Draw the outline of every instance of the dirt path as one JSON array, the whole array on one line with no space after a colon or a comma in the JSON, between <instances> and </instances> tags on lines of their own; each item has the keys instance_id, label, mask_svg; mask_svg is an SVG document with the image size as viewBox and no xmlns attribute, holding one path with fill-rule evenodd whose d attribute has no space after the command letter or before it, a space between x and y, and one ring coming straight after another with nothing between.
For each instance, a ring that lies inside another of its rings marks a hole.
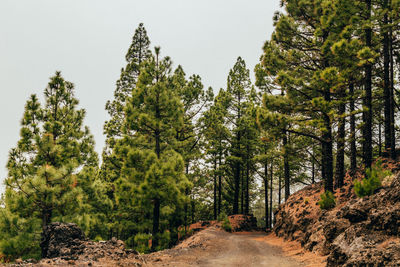
<instances>
[{"instance_id":1,"label":"dirt path","mask_svg":"<svg viewBox=\"0 0 400 267\"><path fill-rule=\"evenodd\" d=\"M222 266L258 266L279 267L306 266L303 264L283 255L281 250L262 241L266 234L260 233L236 234L232 234L213 228L209 228L199 233L185 241L174 249L167 250L149 255L145 258L146 262L146 266L172 266L179 267L188 266L192 267L197 266L211 267Z\"/></svg>"}]
</instances>

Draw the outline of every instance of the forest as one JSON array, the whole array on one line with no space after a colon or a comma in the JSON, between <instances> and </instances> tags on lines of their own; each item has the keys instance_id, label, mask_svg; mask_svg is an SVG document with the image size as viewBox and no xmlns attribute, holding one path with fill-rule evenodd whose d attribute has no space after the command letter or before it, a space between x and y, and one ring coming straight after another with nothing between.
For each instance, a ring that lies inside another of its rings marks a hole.
<instances>
[{"instance_id":1,"label":"forest","mask_svg":"<svg viewBox=\"0 0 400 267\"><path fill-rule=\"evenodd\" d=\"M261 228L273 227L273 211L294 192L307 185L323 182L325 192L321 197L321 202L332 200L334 192L344 185L345 177L359 172L369 174L375 160L382 157L396 159L396 145L399 128L396 121L400 108L399 98L400 48L400 0L282 0L282 11L275 13L273 33L261 49L259 64L248 67L239 55L227 75L225 88L205 88L199 75L189 75L157 46L153 47L142 22L135 31L125 57L126 62L114 89L114 98L104 104L110 118L103 118L106 141L101 157L94 150L95 139L84 122L86 113L75 96L74 84L65 79L58 70L43 90L44 102L40 103L38 95L31 95L26 102L21 121L19 141L9 153L5 183L6 189L0 201L0 258L41 258L40 240L43 229L51 222L75 222L91 240L107 240L115 237L141 252L157 251L174 246L179 238L188 234L187 226L200 220L217 220L233 214L255 214ZM251 78L249 68L254 68L255 78Z\"/></svg>"}]
</instances>

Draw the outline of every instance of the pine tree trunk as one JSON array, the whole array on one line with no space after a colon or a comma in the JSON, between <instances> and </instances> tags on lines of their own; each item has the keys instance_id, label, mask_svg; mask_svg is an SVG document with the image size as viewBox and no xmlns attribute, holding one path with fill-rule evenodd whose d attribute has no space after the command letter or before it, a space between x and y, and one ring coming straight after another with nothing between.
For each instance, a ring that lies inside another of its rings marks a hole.
<instances>
[{"instance_id":1,"label":"pine tree trunk","mask_svg":"<svg viewBox=\"0 0 400 267\"><path fill-rule=\"evenodd\" d=\"M337 151L336 166L336 175L335 186L336 188L340 188L343 186L344 182L344 164L345 134L345 119L343 116L346 110L345 102L341 102L339 105L338 113L340 117L339 121L338 130ZM340 97L344 97L343 93Z\"/></svg>"},{"instance_id":2,"label":"pine tree trunk","mask_svg":"<svg viewBox=\"0 0 400 267\"><path fill-rule=\"evenodd\" d=\"M322 161L324 177L324 185L325 191L329 191L333 192L333 158L332 133L330 117L326 114L324 117L325 124L325 128L326 130L323 135L322 150Z\"/></svg>"},{"instance_id":3,"label":"pine tree trunk","mask_svg":"<svg viewBox=\"0 0 400 267\"><path fill-rule=\"evenodd\" d=\"M152 246L151 248L154 252L157 248L158 244L158 240L160 213L160 201L157 197L153 199L154 204L153 211L153 221L152 242ZM161 139L160 134L160 130L157 128L155 131L155 150L157 157L158 161L160 159L161 149L160 143ZM161 117L160 112L159 101L159 97L157 94L156 99L156 108L155 112L156 116L155 115L157 122Z\"/></svg>"},{"instance_id":4,"label":"pine tree trunk","mask_svg":"<svg viewBox=\"0 0 400 267\"><path fill-rule=\"evenodd\" d=\"M324 130L322 136L323 141L322 144L322 159L323 171L324 185L325 191L329 191L333 192L333 146L332 129L332 125L331 118L327 113L323 114L324 126ZM330 88L325 88L324 93L324 99L326 103L331 103L331 95ZM329 62L327 58L323 58L323 67L325 68L329 67ZM323 35L324 42L328 37L328 32L324 31Z\"/></svg>"},{"instance_id":5,"label":"pine tree trunk","mask_svg":"<svg viewBox=\"0 0 400 267\"><path fill-rule=\"evenodd\" d=\"M378 127L378 154L380 158L382 155L382 125L381 118L379 118Z\"/></svg>"},{"instance_id":6,"label":"pine tree trunk","mask_svg":"<svg viewBox=\"0 0 400 267\"><path fill-rule=\"evenodd\" d=\"M191 223L194 223L195 221L195 217L196 207L194 199L192 197L191 202L191 208L192 212L191 217Z\"/></svg>"},{"instance_id":7,"label":"pine tree trunk","mask_svg":"<svg viewBox=\"0 0 400 267\"><path fill-rule=\"evenodd\" d=\"M313 145L312 152L312 156L311 160L312 166L312 184L316 183L315 182L315 161L314 156L315 158L315 151L314 151L315 149Z\"/></svg>"},{"instance_id":8,"label":"pine tree trunk","mask_svg":"<svg viewBox=\"0 0 400 267\"><path fill-rule=\"evenodd\" d=\"M214 179L213 184L214 188L214 199L213 204L214 216L214 220L218 219L217 218L217 160L215 157L214 162Z\"/></svg>"},{"instance_id":9,"label":"pine tree trunk","mask_svg":"<svg viewBox=\"0 0 400 267\"><path fill-rule=\"evenodd\" d=\"M218 215L222 214L221 213L222 199L222 177L220 167L221 169L222 159L222 152L220 152L219 157L219 165L218 182Z\"/></svg>"},{"instance_id":10,"label":"pine tree trunk","mask_svg":"<svg viewBox=\"0 0 400 267\"><path fill-rule=\"evenodd\" d=\"M289 198L290 194L290 172L289 165L288 144L287 133L288 132L284 131L283 136L283 142L284 154L283 159L284 157L284 177L285 195L285 201Z\"/></svg>"},{"instance_id":11,"label":"pine tree trunk","mask_svg":"<svg viewBox=\"0 0 400 267\"><path fill-rule=\"evenodd\" d=\"M52 210L49 208L45 208L42 212L42 226L43 230L49 223L50 225L52 214Z\"/></svg>"},{"instance_id":12,"label":"pine tree trunk","mask_svg":"<svg viewBox=\"0 0 400 267\"><path fill-rule=\"evenodd\" d=\"M160 210L160 203L159 199L155 198L156 199L153 199L154 204L153 211L153 222L152 241L152 248L151 246L152 251L156 251L159 241L159 228Z\"/></svg>"},{"instance_id":13,"label":"pine tree trunk","mask_svg":"<svg viewBox=\"0 0 400 267\"><path fill-rule=\"evenodd\" d=\"M265 209L265 216L266 228L270 228L269 219L268 199L268 163L267 158L264 163L264 191Z\"/></svg>"},{"instance_id":14,"label":"pine tree trunk","mask_svg":"<svg viewBox=\"0 0 400 267\"><path fill-rule=\"evenodd\" d=\"M241 168L241 162L237 159L236 165L234 177L235 187L234 193L233 214L238 214L239 210L239 200L240 188ZM237 132L236 141L237 141L236 148L237 150L235 154L236 154L237 158L238 159L241 159L241 155L240 151L241 147L240 148L241 136L241 129L239 128ZM238 97L238 111L236 123L238 124L237 127L240 127L239 122L240 124L241 118L241 96L239 92Z\"/></svg>"},{"instance_id":15,"label":"pine tree trunk","mask_svg":"<svg viewBox=\"0 0 400 267\"><path fill-rule=\"evenodd\" d=\"M365 168L370 168L372 163L372 65L368 63L365 67L365 96L363 100L363 105L368 109L363 112L364 125L363 130L363 152L364 162ZM365 30L366 41L366 45L372 49L372 31L371 27L367 27ZM367 8L367 20L371 19L371 0L367 0L365 1Z\"/></svg>"},{"instance_id":16,"label":"pine tree trunk","mask_svg":"<svg viewBox=\"0 0 400 267\"><path fill-rule=\"evenodd\" d=\"M187 232L188 222L188 204L187 200L185 200L184 209L184 220L185 232L185 236ZM187 162L186 167L186 175L190 174L189 173L189 162ZM186 197L188 197L190 192L189 193L189 188L187 188L186 187L185 192Z\"/></svg>"},{"instance_id":17,"label":"pine tree trunk","mask_svg":"<svg viewBox=\"0 0 400 267\"><path fill-rule=\"evenodd\" d=\"M240 204L241 204L240 214L244 214L244 190L245 192L244 183L244 178L243 171L242 169L241 176L241 180L240 178L241 183L241 187L240 191L241 195L241 200Z\"/></svg>"},{"instance_id":18,"label":"pine tree trunk","mask_svg":"<svg viewBox=\"0 0 400 267\"><path fill-rule=\"evenodd\" d=\"M390 27L389 34L389 44L390 66L390 88L391 110L391 149L391 157L392 159L396 159L396 144L395 123L395 109L394 88L394 67L393 46L393 29L394 28ZM392 21L390 18L390 23L392 23ZM390 5L391 7L391 3L390 1Z\"/></svg>"},{"instance_id":19,"label":"pine tree trunk","mask_svg":"<svg viewBox=\"0 0 400 267\"><path fill-rule=\"evenodd\" d=\"M44 208L42 211L42 235L41 235L43 239L44 238L44 232L48 224L50 224L52 215L52 209L50 208ZM43 240L42 238L42 240L41 245L41 252L42 258L48 257L47 256L47 245L49 244L42 244Z\"/></svg>"},{"instance_id":20,"label":"pine tree trunk","mask_svg":"<svg viewBox=\"0 0 400 267\"><path fill-rule=\"evenodd\" d=\"M281 203L281 199L282 195L281 197L282 185L282 179L281 175L279 175L279 179L278 190L278 205L282 204Z\"/></svg>"},{"instance_id":21,"label":"pine tree trunk","mask_svg":"<svg viewBox=\"0 0 400 267\"><path fill-rule=\"evenodd\" d=\"M235 165L234 183L235 186L234 191L234 197L233 210L233 214L238 214L239 212L239 204L240 178L240 162L236 162Z\"/></svg>"},{"instance_id":22,"label":"pine tree trunk","mask_svg":"<svg viewBox=\"0 0 400 267\"><path fill-rule=\"evenodd\" d=\"M384 125L385 147L385 151L391 155L391 150L392 150L391 146L392 142L391 140L392 136L391 121L391 104L390 81L390 62L389 39L389 33L387 28L381 30L383 33L383 41L384 75ZM388 18L387 12L384 17L383 27L387 27L388 23L389 23ZM384 9L388 8L388 0L383 0L383 7Z\"/></svg>"},{"instance_id":23,"label":"pine tree trunk","mask_svg":"<svg viewBox=\"0 0 400 267\"><path fill-rule=\"evenodd\" d=\"M333 192L333 159L332 132L330 120L330 119L328 115L326 115L325 118L325 123L326 131L323 135L324 142L323 143L322 159L324 167L325 176L324 178L325 186L324 184L325 191L329 191Z\"/></svg>"},{"instance_id":24,"label":"pine tree trunk","mask_svg":"<svg viewBox=\"0 0 400 267\"><path fill-rule=\"evenodd\" d=\"M250 161L248 157L247 156L246 171L246 182L245 199L245 214L248 215L249 213L249 188L250 170ZM249 148L247 152L248 154L249 152Z\"/></svg>"},{"instance_id":25,"label":"pine tree trunk","mask_svg":"<svg viewBox=\"0 0 400 267\"><path fill-rule=\"evenodd\" d=\"M270 168L270 201L269 218L269 228L272 228L272 223L273 225L272 219L273 201L273 162L271 159Z\"/></svg>"},{"instance_id":26,"label":"pine tree trunk","mask_svg":"<svg viewBox=\"0 0 400 267\"><path fill-rule=\"evenodd\" d=\"M349 86L349 91L351 99L350 100L350 114L351 112L350 119L350 164L351 174L354 174L356 170L357 166L357 157L356 136L356 121L355 114L353 114L355 110L355 102L354 97L355 99L354 92L354 84L352 81Z\"/></svg>"}]
</instances>

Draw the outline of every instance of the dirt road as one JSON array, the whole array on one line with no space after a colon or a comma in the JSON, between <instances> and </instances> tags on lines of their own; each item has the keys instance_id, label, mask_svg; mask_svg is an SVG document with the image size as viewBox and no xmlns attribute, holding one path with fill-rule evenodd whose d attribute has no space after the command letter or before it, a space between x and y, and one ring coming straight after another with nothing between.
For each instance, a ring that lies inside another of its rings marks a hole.
<instances>
[{"instance_id":1,"label":"dirt road","mask_svg":"<svg viewBox=\"0 0 400 267\"><path fill-rule=\"evenodd\" d=\"M197 266L211 267L224 266L236 267L248 266L289 267L296 266L306 266L301 263L294 260L283 255L280 249L263 242L261 239L267 235L260 233L232 234L213 228L204 230L188 239L173 249L163 251L149 255L145 258L146 266L168 266L181 267L188 266L192 267Z\"/></svg>"}]
</instances>

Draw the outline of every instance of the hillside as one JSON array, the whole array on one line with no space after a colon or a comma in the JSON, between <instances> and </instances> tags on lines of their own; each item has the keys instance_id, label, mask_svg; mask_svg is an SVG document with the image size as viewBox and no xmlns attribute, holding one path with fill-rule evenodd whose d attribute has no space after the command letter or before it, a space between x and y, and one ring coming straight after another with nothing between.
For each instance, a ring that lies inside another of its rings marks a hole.
<instances>
[{"instance_id":1,"label":"hillside","mask_svg":"<svg viewBox=\"0 0 400 267\"><path fill-rule=\"evenodd\" d=\"M359 198L354 194L352 178L346 175L345 186L335 192L337 206L329 211L318 208L319 195L323 192L323 185L319 183L307 187L291 196L286 203L282 204L276 212L276 223L274 229L276 235L286 239L299 241L305 249L327 256L327 266L400 266L400 260L400 227L400 182L399 163L386 162L385 166L392 169L396 174L386 178L382 187L375 191L374 195Z\"/></svg>"}]
</instances>

